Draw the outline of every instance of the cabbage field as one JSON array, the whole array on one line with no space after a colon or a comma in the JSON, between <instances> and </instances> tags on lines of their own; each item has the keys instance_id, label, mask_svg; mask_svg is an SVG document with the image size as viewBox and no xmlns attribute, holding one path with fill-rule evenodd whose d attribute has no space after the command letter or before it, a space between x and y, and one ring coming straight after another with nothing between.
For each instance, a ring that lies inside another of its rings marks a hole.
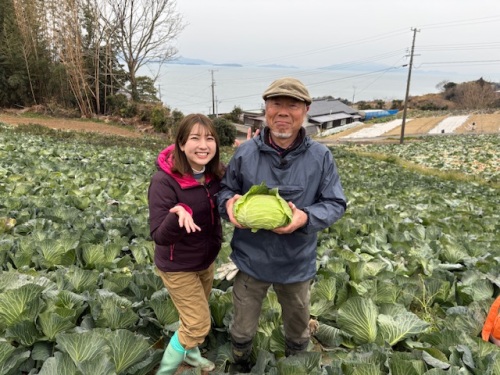
<instances>
[{"instance_id":1,"label":"cabbage field","mask_svg":"<svg viewBox=\"0 0 500 375\"><path fill-rule=\"evenodd\" d=\"M462 174L469 180L477 179L496 184L500 184L500 138L498 134L485 134L465 135L456 136L428 136L414 142L408 142L402 145L398 144L371 144L351 145L350 149L366 152L376 152L398 157L421 166L445 172Z\"/></svg>"},{"instance_id":2,"label":"cabbage field","mask_svg":"<svg viewBox=\"0 0 500 375\"><path fill-rule=\"evenodd\" d=\"M285 358L280 307L272 290L265 301L253 352L253 374L398 375L500 375L500 347L481 340L480 332L491 302L500 292L500 252L499 135L430 137L403 145L367 146L334 146L333 150L348 201L348 210L341 220L318 235L318 274L312 286L311 314L320 323L306 355ZM152 264L153 246L148 231L147 190L157 152L165 145L155 140L144 142L42 130L35 127L14 128L0 125L0 374L61 375L154 374L166 343L178 325L178 315ZM231 281L215 281L210 303L213 327L201 351L218 365L211 374L227 374L230 358L228 327L231 316ZM217 263L226 262L230 250L231 226L224 222L224 244ZM200 374L198 369L184 367L182 374ZM230 159L232 149L223 149L224 160Z\"/></svg>"}]
</instances>

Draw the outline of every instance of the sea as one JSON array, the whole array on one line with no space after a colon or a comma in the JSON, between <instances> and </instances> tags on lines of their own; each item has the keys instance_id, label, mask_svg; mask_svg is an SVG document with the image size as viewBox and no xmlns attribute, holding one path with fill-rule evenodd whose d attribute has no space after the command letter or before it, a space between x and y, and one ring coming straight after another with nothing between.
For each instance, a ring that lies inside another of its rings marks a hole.
<instances>
[{"instance_id":1,"label":"sea","mask_svg":"<svg viewBox=\"0 0 500 375\"><path fill-rule=\"evenodd\" d=\"M443 82L452 82L459 83L479 79L479 76L468 76L462 73L434 72L425 72L415 69L409 74L408 68L382 69L371 71L356 71L319 69L306 69L275 66L269 67L230 65L192 65L171 63L160 66L151 64L138 71L140 75L156 76L156 85L159 99L172 110L179 110L185 115L191 113L213 114L217 115L230 112L237 106L245 111L255 111L263 108L263 101L261 95L272 81L278 78L288 76L297 78L307 86L312 97L317 98L329 96L338 99L345 99L353 103L361 101L384 100L382 101L404 100L407 88L409 97L439 92L439 84Z\"/></svg>"}]
</instances>

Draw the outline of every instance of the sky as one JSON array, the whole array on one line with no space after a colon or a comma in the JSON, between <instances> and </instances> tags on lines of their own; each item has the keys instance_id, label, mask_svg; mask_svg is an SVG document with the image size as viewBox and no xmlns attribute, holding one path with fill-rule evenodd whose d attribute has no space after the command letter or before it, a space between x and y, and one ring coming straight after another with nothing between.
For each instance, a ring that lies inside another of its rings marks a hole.
<instances>
[{"instance_id":1,"label":"sky","mask_svg":"<svg viewBox=\"0 0 500 375\"><path fill-rule=\"evenodd\" d=\"M453 72L480 77L490 81L500 82L500 0L421 0L417 1L397 0L306 0L176 0L176 9L184 18L185 27L174 44L178 50L178 56L204 60L214 63L238 63L246 65L260 65L275 64L305 68L314 68L336 65L349 69L374 69L382 67L400 67L409 63L413 36L415 40L413 70Z\"/></svg>"}]
</instances>

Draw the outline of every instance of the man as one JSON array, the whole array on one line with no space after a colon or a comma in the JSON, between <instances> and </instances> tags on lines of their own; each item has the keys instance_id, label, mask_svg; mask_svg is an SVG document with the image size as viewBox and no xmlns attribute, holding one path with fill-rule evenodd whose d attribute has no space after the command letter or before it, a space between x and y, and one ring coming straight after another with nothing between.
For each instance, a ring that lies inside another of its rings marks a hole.
<instances>
[{"instance_id":1,"label":"man","mask_svg":"<svg viewBox=\"0 0 500 375\"><path fill-rule=\"evenodd\" d=\"M262 303L271 284L281 304L286 343L285 352L287 356L306 351L310 340L309 321L310 284L316 273L316 258L317 232L327 228L342 217L346 208L346 202L335 162L329 149L306 136L303 126L311 101L307 88L297 79L286 77L274 81L264 93L266 127L257 136L241 145L236 151L227 168L218 197L218 207L222 217L231 222L235 227L231 243L232 249L231 259L239 271L234 279L233 292L234 318L230 330L234 361L243 367L249 368L249 360L252 349L252 341L257 329ZM278 187L279 195L288 202L293 214L292 220L288 225L271 230L260 230L254 233L236 221L233 214L233 204L253 186L264 182L270 188Z\"/></svg>"}]
</instances>

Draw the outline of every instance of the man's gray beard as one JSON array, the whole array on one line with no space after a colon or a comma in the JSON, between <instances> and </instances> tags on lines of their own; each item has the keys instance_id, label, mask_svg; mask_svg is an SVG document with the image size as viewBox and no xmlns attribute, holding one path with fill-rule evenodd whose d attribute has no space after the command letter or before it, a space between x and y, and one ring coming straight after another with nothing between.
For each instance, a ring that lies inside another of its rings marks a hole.
<instances>
[{"instance_id":1,"label":"man's gray beard","mask_svg":"<svg viewBox=\"0 0 500 375\"><path fill-rule=\"evenodd\" d=\"M274 137L282 139L287 139L291 137L292 135L292 133L285 133L277 132L273 131L272 134Z\"/></svg>"}]
</instances>

